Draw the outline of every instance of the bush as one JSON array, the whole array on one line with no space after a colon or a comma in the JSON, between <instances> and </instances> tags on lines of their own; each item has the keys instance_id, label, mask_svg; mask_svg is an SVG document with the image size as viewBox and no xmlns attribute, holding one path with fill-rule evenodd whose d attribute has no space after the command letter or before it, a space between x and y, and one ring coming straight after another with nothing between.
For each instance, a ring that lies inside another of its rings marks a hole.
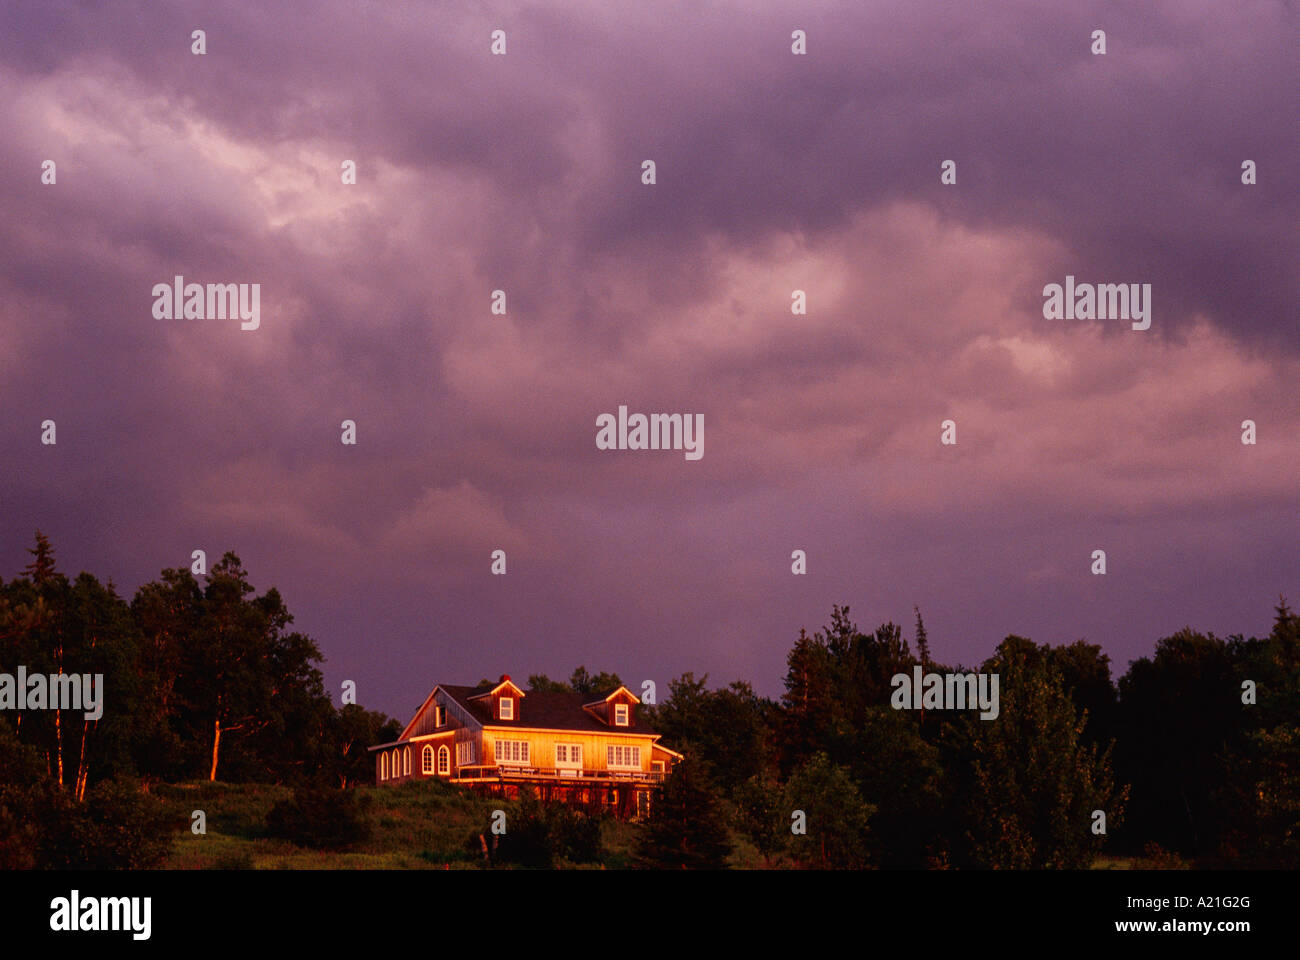
<instances>
[{"instance_id":1,"label":"bush","mask_svg":"<svg viewBox=\"0 0 1300 960\"><path fill-rule=\"evenodd\" d=\"M597 862L603 858L600 817L569 806L556 804L547 811L548 826L554 858L576 863Z\"/></svg>"},{"instance_id":2,"label":"bush","mask_svg":"<svg viewBox=\"0 0 1300 960\"><path fill-rule=\"evenodd\" d=\"M68 793L45 783L28 792L37 836L34 866L50 869L137 869L155 867L166 858L171 842L171 831L161 800L143 792L135 781L123 778L103 781L89 788L84 804L77 804Z\"/></svg>"},{"instance_id":3,"label":"bush","mask_svg":"<svg viewBox=\"0 0 1300 960\"><path fill-rule=\"evenodd\" d=\"M512 862L526 867L549 868L558 860L573 862L597 862L602 855L599 817L562 803L540 803L532 788L524 787L513 813L508 819L506 833L500 836L494 850L491 845L492 836L485 834L495 862Z\"/></svg>"},{"instance_id":4,"label":"bush","mask_svg":"<svg viewBox=\"0 0 1300 960\"><path fill-rule=\"evenodd\" d=\"M319 849L341 849L367 840L371 834L371 825L365 814L369 799L359 803L354 791L314 787L295 788L292 798L277 802L266 815L266 828L271 836L289 840L299 845Z\"/></svg>"}]
</instances>

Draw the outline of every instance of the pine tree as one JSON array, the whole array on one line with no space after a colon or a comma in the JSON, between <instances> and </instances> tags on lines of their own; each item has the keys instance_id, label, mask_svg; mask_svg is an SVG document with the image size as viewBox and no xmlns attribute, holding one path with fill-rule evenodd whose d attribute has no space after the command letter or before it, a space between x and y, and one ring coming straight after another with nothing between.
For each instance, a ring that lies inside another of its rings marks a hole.
<instances>
[{"instance_id":1,"label":"pine tree","mask_svg":"<svg viewBox=\"0 0 1300 960\"><path fill-rule=\"evenodd\" d=\"M56 572L53 549L48 538L37 529L35 536L36 547L27 551L33 555L33 559L23 571L34 583L39 588L55 578Z\"/></svg>"},{"instance_id":2,"label":"pine tree","mask_svg":"<svg viewBox=\"0 0 1300 960\"><path fill-rule=\"evenodd\" d=\"M654 869L724 869L732 849L725 816L718 801L716 791L697 762L688 758L678 764L652 799L650 812L638 845L637 858L641 866Z\"/></svg>"},{"instance_id":3,"label":"pine tree","mask_svg":"<svg viewBox=\"0 0 1300 960\"><path fill-rule=\"evenodd\" d=\"M930 661L928 639L919 608L919 606L914 605L914 609L916 616L916 641L918 652L923 669L928 669Z\"/></svg>"}]
</instances>

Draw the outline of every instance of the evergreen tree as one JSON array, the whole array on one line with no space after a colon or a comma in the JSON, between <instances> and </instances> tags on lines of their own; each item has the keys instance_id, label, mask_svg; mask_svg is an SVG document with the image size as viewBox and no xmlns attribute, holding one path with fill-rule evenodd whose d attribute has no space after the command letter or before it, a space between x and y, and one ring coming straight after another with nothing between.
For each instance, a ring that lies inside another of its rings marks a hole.
<instances>
[{"instance_id":1,"label":"evergreen tree","mask_svg":"<svg viewBox=\"0 0 1300 960\"><path fill-rule=\"evenodd\" d=\"M637 849L637 860L642 867L666 869L724 869L732 849L725 816L714 787L696 761L688 758L675 766L672 772L655 792Z\"/></svg>"},{"instance_id":2,"label":"evergreen tree","mask_svg":"<svg viewBox=\"0 0 1300 960\"><path fill-rule=\"evenodd\" d=\"M767 863L785 848L790 826L781 785L770 776L756 775L738 785L733 794L735 824L739 831L749 837Z\"/></svg>"},{"instance_id":3,"label":"evergreen tree","mask_svg":"<svg viewBox=\"0 0 1300 960\"><path fill-rule=\"evenodd\" d=\"M914 605L916 621L916 642L919 659L923 668L928 669L930 661L928 638L923 622L919 606Z\"/></svg>"},{"instance_id":4,"label":"evergreen tree","mask_svg":"<svg viewBox=\"0 0 1300 960\"><path fill-rule=\"evenodd\" d=\"M713 691L707 688L707 675L698 679L689 672L669 682L669 695L662 703L647 712L647 717L666 742L681 752L689 752L705 766L707 774L729 797L740 784L767 771L773 759L771 747L774 707L771 701L758 697L748 683L737 681L725 688Z\"/></svg>"},{"instance_id":5,"label":"evergreen tree","mask_svg":"<svg viewBox=\"0 0 1300 960\"><path fill-rule=\"evenodd\" d=\"M33 555L33 559L24 570L24 573L39 589L56 577L56 573L53 549L48 538L38 529L35 534L36 546L27 551Z\"/></svg>"}]
</instances>

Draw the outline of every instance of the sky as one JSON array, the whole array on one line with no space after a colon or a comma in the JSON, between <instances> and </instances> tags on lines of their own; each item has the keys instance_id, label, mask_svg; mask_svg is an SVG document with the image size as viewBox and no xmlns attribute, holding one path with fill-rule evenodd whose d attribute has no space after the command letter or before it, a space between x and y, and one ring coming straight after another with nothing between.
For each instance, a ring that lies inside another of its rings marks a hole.
<instances>
[{"instance_id":1,"label":"sky","mask_svg":"<svg viewBox=\"0 0 1300 960\"><path fill-rule=\"evenodd\" d=\"M38 528L52 538L61 571L89 570L128 596L163 569L235 550L259 592L274 585L322 651L328 690L354 680L359 702L406 720L435 683L611 670L635 689L689 672L779 696L790 644L846 604L863 630L923 614L936 659L975 665L1012 632L1051 645L1082 639L1103 646L1117 675L1184 625L1221 635L1267 633L1279 593L1300 602L1297 109L1296 8L1280 2L709 3L564 3L6 3L0 21L0 577L17 576ZM597 416L628 411L704 415L704 453L596 449ZM1077 282L1151 284L1152 321L1044 319L1044 285ZM260 284L260 327L225 319L156 319L153 286L185 282ZM792 550L806 551L807 574L792 574ZM492 290L506 291L506 315L492 313ZM506 55L491 53L493 30L505 30ZM952 159L957 183L941 184L940 163ZM807 314L792 313L792 291L806 292ZM1256 421L1257 443L1240 442L1245 419ZM1091 573L1095 549L1106 551L1106 575ZM356 444L340 442L345 419L356 421ZM57 443L41 443L44 420L55 420ZM949 418L958 443L939 443Z\"/></svg>"}]
</instances>

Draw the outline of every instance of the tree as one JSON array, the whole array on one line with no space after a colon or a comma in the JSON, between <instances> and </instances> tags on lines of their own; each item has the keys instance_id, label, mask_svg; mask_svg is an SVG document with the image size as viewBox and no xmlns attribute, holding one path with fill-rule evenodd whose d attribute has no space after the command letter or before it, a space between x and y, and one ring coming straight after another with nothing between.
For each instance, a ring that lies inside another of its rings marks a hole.
<instances>
[{"instance_id":1,"label":"tree","mask_svg":"<svg viewBox=\"0 0 1300 960\"><path fill-rule=\"evenodd\" d=\"M785 787L785 804L787 816L793 817L795 810L804 812L807 834L790 834L789 849L796 859L808 865L823 868L851 869L864 867L868 861L868 823L876 808L863 801L847 769L832 762L824 752L817 752L796 770Z\"/></svg>"},{"instance_id":2,"label":"tree","mask_svg":"<svg viewBox=\"0 0 1300 960\"><path fill-rule=\"evenodd\" d=\"M917 647L918 656L923 667L927 669L930 662L928 638L923 622L919 606L914 605L916 620L916 634L915 639Z\"/></svg>"},{"instance_id":3,"label":"tree","mask_svg":"<svg viewBox=\"0 0 1300 960\"><path fill-rule=\"evenodd\" d=\"M1290 869L1300 868L1300 724L1280 724L1269 729L1254 731L1250 736L1250 757L1257 805L1255 810L1256 844L1256 858L1262 866Z\"/></svg>"},{"instance_id":4,"label":"tree","mask_svg":"<svg viewBox=\"0 0 1300 960\"><path fill-rule=\"evenodd\" d=\"M334 762L328 743L333 711L316 666L322 656L312 639L290 629L293 619L276 588L257 597L237 555L228 551L210 572L202 590L187 570L164 570L160 582L142 586L131 606L143 627L146 669L158 681L158 695L169 721L172 737L153 736L149 742L161 759L175 746L182 768L214 781L221 770L228 779L264 778L274 782L303 781Z\"/></svg>"},{"instance_id":5,"label":"tree","mask_svg":"<svg viewBox=\"0 0 1300 960\"><path fill-rule=\"evenodd\" d=\"M697 761L687 758L677 764L652 797L650 810L637 846L638 865L649 868L692 869L723 869L732 848L725 817L715 789Z\"/></svg>"},{"instance_id":6,"label":"tree","mask_svg":"<svg viewBox=\"0 0 1300 960\"><path fill-rule=\"evenodd\" d=\"M989 721L969 712L962 717L968 736L963 753L969 762L968 783L959 795L967 813L968 855L976 866L1017 869L1088 867L1102 838L1092 833L1094 809L1105 812L1108 831L1122 821L1128 789L1115 787L1108 753L1083 740L1086 718L1076 710L1066 691L1059 669L1050 663L1046 648L1037 648L1024 638L1007 637L981 671L999 675L999 717Z\"/></svg>"},{"instance_id":7,"label":"tree","mask_svg":"<svg viewBox=\"0 0 1300 960\"><path fill-rule=\"evenodd\" d=\"M194 660L193 648L205 614L203 590L189 569L168 568L162 571L158 579L140 586L131 602L131 613L141 634L140 674L156 706L146 727L140 730L137 742L137 763L143 775L150 779L172 778L182 771L196 772L201 764L201 751L194 746L201 740L201 731L194 730L185 693L190 684L187 673Z\"/></svg>"},{"instance_id":8,"label":"tree","mask_svg":"<svg viewBox=\"0 0 1300 960\"><path fill-rule=\"evenodd\" d=\"M856 733L853 760L845 767L864 802L874 808L867 845L873 862L882 867L922 868L928 865L931 857L946 850L949 844L944 814L948 786L939 748L925 740L911 711L898 711L884 704L870 708Z\"/></svg>"},{"instance_id":9,"label":"tree","mask_svg":"<svg viewBox=\"0 0 1300 960\"><path fill-rule=\"evenodd\" d=\"M832 661L824 643L816 636L810 638L802 628L787 659L788 667L785 682L786 691L782 698L784 765L787 769L826 743L833 718L834 691L832 685Z\"/></svg>"},{"instance_id":10,"label":"tree","mask_svg":"<svg viewBox=\"0 0 1300 960\"><path fill-rule=\"evenodd\" d=\"M100 718L86 717L91 708L66 710L56 703L52 709L22 711L15 716L15 733L42 753L49 777L58 789L69 789L77 802L84 799L92 773L132 772L132 744L142 712L148 709L139 696L138 636L128 608L111 586L101 585L91 574L81 573L73 584L55 568L50 540L38 532L32 560L25 571L29 576L0 587L0 668L10 673L21 664L32 674L73 674L83 692L85 679L93 683L91 696L102 706Z\"/></svg>"},{"instance_id":11,"label":"tree","mask_svg":"<svg viewBox=\"0 0 1300 960\"><path fill-rule=\"evenodd\" d=\"M545 674L533 674L528 677L528 692L559 692L570 693L574 692L570 686L562 682L550 680Z\"/></svg>"},{"instance_id":12,"label":"tree","mask_svg":"<svg viewBox=\"0 0 1300 960\"><path fill-rule=\"evenodd\" d=\"M603 696L622 685L622 681L617 674L602 672L591 676L583 665L574 670L569 681L569 686L575 692L587 697Z\"/></svg>"},{"instance_id":13,"label":"tree","mask_svg":"<svg viewBox=\"0 0 1300 960\"><path fill-rule=\"evenodd\" d=\"M342 788L374 782L374 758L368 751L368 747L397 740L402 730L402 724L379 711L369 711L356 704L346 704L331 716L328 741L331 749L331 759L325 766L325 773Z\"/></svg>"},{"instance_id":14,"label":"tree","mask_svg":"<svg viewBox=\"0 0 1300 960\"><path fill-rule=\"evenodd\" d=\"M771 701L758 697L748 683L737 681L724 688L712 691L707 688L707 675L698 679L689 672L669 682L669 695L662 704L647 712L648 718L667 743L682 752L690 752L705 765L707 776L729 795L742 783L767 771L772 761L771 743L775 708Z\"/></svg>"},{"instance_id":15,"label":"tree","mask_svg":"<svg viewBox=\"0 0 1300 960\"><path fill-rule=\"evenodd\" d=\"M1247 717L1243 714L1236 665L1243 651L1214 636L1197 633L1188 628L1158 641L1154 657L1135 660L1119 683L1119 736L1115 754L1119 776L1133 785L1129 824L1124 836L1133 838L1129 848L1151 841L1192 858L1214 853L1225 829L1231 825L1225 791L1230 786L1225 759L1246 751Z\"/></svg>"},{"instance_id":16,"label":"tree","mask_svg":"<svg viewBox=\"0 0 1300 960\"><path fill-rule=\"evenodd\" d=\"M1111 680L1109 658L1098 645L1079 640L1069 645L1051 648L1047 656L1061 672L1065 688L1076 708L1087 713L1087 724L1084 731L1086 740L1103 746L1115 736L1115 724L1118 701L1117 691Z\"/></svg>"},{"instance_id":17,"label":"tree","mask_svg":"<svg viewBox=\"0 0 1300 960\"><path fill-rule=\"evenodd\" d=\"M733 793L735 823L738 830L748 836L767 863L785 848L790 826L781 786L773 777L756 775L737 786Z\"/></svg>"},{"instance_id":18,"label":"tree","mask_svg":"<svg viewBox=\"0 0 1300 960\"><path fill-rule=\"evenodd\" d=\"M1252 866L1293 869L1300 865L1300 619L1291 610L1283 597L1275 608L1275 623L1269 636L1261 640L1233 640L1227 646L1236 663L1232 692L1242 701L1245 688L1253 686L1256 703L1242 703L1237 709L1237 722L1246 732L1244 750L1224 750L1224 780L1215 798L1227 823L1218 852L1225 861L1244 856Z\"/></svg>"},{"instance_id":19,"label":"tree","mask_svg":"<svg viewBox=\"0 0 1300 960\"><path fill-rule=\"evenodd\" d=\"M38 529L35 534L36 546L27 551L33 555L33 559L24 570L24 574L31 579L38 589L57 577L53 549L48 538Z\"/></svg>"}]
</instances>

